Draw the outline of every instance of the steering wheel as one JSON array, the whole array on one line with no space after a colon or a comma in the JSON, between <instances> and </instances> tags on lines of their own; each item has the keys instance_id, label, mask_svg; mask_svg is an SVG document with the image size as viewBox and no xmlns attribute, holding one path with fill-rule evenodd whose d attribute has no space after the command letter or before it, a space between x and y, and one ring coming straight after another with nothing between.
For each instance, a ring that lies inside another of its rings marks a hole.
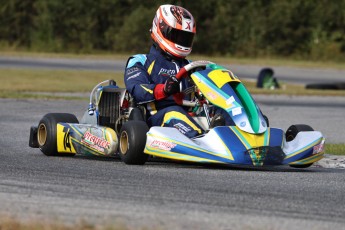
<instances>
[{"instance_id":1,"label":"steering wheel","mask_svg":"<svg viewBox=\"0 0 345 230\"><path fill-rule=\"evenodd\" d=\"M210 64L214 64L213 62L201 60L199 61L195 61L191 63L188 64L182 68L180 70L177 74L176 77L179 81L180 80L183 78L188 76L189 75L188 73L194 69L201 67L205 67Z\"/></svg>"},{"instance_id":2,"label":"steering wheel","mask_svg":"<svg viewBox=\"0 0 345 230\"><path fill-rule=\"evenodd\" d=\"M176 76L177 79L180 80L189 76L192 74L193 70L196 70L197 68L201 68L205 67L210 64L214 64L213 62L201 60L199 61L195 61L191 63L188 64L180 69ZM190 107L194 107L198 105L200 105L199 102L194 101L182 100L182 105ZM182 93L188 94L194 92L195 92L195 87L191 87L187 89Z\"/></svg>"}]
</instances>

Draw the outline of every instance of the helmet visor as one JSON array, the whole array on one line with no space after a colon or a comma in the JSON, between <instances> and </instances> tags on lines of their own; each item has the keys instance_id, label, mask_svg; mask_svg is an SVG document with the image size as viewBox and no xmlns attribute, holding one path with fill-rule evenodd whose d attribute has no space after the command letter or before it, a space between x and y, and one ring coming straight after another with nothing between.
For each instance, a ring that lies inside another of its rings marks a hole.
<instances>
[{"instance_id":1,"label":"helmet visor","mask_svg":"<svg viewBox=\"0 0 345 230\"><path fill-rule=\"evenodd\" d=\"M186 47L191 47L193 42L194 34L194 33L186 31L176 29L171 27L164 22L164 20L161 20L159 27L163 36L170 41L179 45Z\"/></svg>"}]
</instances>

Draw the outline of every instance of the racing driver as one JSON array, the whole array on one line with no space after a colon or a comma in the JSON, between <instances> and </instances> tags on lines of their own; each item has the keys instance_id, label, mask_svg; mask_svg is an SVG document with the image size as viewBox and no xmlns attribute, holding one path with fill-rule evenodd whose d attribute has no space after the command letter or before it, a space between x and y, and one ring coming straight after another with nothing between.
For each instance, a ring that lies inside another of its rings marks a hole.
<instances>
[{"instance_id":1,"label":"racing driver","mask_svg":"<svg viewBox=\"0 0 345 230\"><path fill-rule=\"evenodd\" d=\"M191 53L193 43L193 39L196 33L196 26L195 21L191 13L187 10L179 6L171 5L161 5L156 12L150 31L153 43L148 54L139 54L132 56L128 59L124 75L124 79L126 87L129 92L134 98L137 104L145 105L147 110L147 122L149 127L154 126L174 127L190 138L202 134L203 130L193 119L182 105L182 99L188 99L181 92L189 86L187 79L177 80L175 76L182 67L190 62L185 58Z\"/></svg>"}]
</instances>

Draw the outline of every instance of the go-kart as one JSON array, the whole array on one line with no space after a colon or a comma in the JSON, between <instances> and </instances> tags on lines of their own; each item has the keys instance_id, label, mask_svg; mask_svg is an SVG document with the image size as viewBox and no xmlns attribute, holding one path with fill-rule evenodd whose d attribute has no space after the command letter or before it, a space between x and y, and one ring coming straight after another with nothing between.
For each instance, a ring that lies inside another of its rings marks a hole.
<instances>
[{"instance_id":1,"label":"go-kart","mask_svg":"<svg viewBox=\"0 0 345 230\"><path fill-rule=\"evenodd\" d=\"M146 120L146 112L143 106L135 102L126 89L118 87L114 80L107 80L96 85L91 92L89 107L79 123L75 115L64 113L50 113L43 116L37 126L32 126L30 130L29 147L38 148L46 155L52 156L80 154L113 157L120 157L125 164L144 164L150 156L188 162L259 166L274 165L288 165L299 168L305 168L310 166L315 162L323 158L323 150L325 139L321 132L313 130L310 126L302 124L291 125L285 133L282 129L270 127L268 119L262 112L242 82L232 72L217 64L206 61L195 61L180 69L175 78L187 77L193 86L183 91L194 95L190 101L183 100L182 105L190 108L194 120L203 128L204 133L191 139L172 127L148 127ZM210 112L212 108L222 109L232 121L233 125L227 126L213 122L214 118Z\"/></svg>"}]
</instances>

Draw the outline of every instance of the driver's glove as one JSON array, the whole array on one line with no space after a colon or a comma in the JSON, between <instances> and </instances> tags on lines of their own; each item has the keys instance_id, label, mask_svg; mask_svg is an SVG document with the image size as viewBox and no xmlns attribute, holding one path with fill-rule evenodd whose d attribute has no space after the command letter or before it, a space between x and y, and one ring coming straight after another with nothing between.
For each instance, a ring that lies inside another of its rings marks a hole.
<instances>
[{"instance_id":1,"label":"driver's glove","mask_svg":"<svg viewBox=\"0 0 345 230\"><path fill-rule=\"evenodd\" d=\"M180 92L180 81L174 76L170 76L166 81L164 84L157 84L154 89L154 96L156 100L160 100L170 96L171 95L175 94Z\"/></svg>"},{"instance_id":2,"label":"driver's glove","mask_svg":"<svg viewBox=\"0 0 345 230\"><path fill-rule=\"evenodd\" d=\"M167 97L169 96L180 92L180 83L178 79L174 76L170 76L166 81L163 88L164 92Z\"/></svg>"}]
</instances>

